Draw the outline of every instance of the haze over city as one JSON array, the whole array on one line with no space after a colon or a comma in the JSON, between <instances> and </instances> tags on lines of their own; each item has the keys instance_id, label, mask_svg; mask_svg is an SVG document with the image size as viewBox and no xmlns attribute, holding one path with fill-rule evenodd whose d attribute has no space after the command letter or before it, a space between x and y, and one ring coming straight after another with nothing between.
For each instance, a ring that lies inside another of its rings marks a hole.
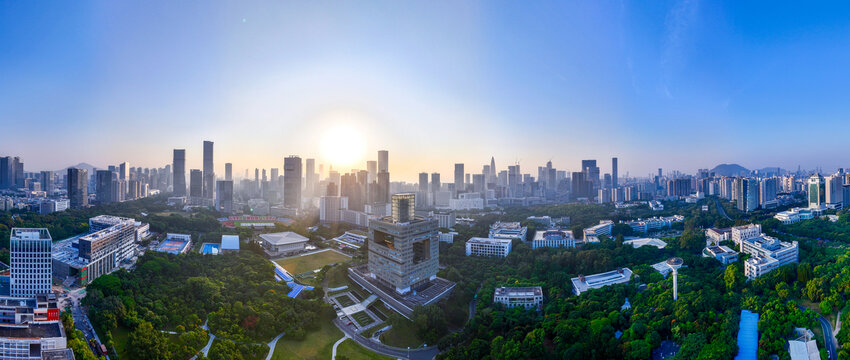
<instances>
[{"instance_id":1,"label":"haze over city","mask_svg":"<svg viewBox=\"0 0 850 360\"><path fill-rule=\"evenodd\" d=\"M451 163L483 164L495 155L500 167L516 163L533 168L551 159L559 168L578 170L580 159L620 156L624 173L645 177L659 167L691 171L733 161L752 169L772 166L835 169L848 160L844 136L849 130L846 84L850 78L850 48L844 45L850 31L844 19L848 4L814 4L802 9L792 4L771 4L770 8L737 2L684 1L641 4L622 2L554 3L541 4L476 2L450 3L229 3L117 2L85 4L5 2L0 17L0 121L3 131L0 153L21 153L32 169L60 169L83 161L97 166L124 161L147 167L168 163L171 148L186 148L189 163L200 161L200 140L215 140L220 160L233 162L238 170L281 166L283 156L296 154L344 169L359 168L381 148L393 152L393 177L413 181L418 171L451 172ZM12 135L31 131L38 127L40 141ZM45 141L64 151L44 147Z\"/></svg>"}]
</instances>

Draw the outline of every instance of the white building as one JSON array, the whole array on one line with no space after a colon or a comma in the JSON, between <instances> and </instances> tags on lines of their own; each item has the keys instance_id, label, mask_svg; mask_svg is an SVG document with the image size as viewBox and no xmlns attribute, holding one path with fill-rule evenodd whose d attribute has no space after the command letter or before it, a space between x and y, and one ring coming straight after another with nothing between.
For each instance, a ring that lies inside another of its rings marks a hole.
<instances>
[{"instance_id":1,"label":"white building","mask_svg":"<svg viewBox=\"0 0 850 360\"><path fill-rule=\"evenodd\" d=\"M67 348L67 340L63 325L60 321L51 321L16 325L8 324L0 325L0 358L5 359L25 359L30 360L49 359L45 353L53 351Z\"/></svg>"},{"instance_id":2,"label":"white building","mask_svg":"<svg viewBox=\"0 0 850 360\"><path fill-rule=\"evenodd\" d=\"M744 240L742 247L742 252L751 255L751 258L747 259L745 263L745 276L751 280L756 278L784 265L798 262L799 247L796 241L790 243L782 242L775 238L762 234L761 236Z\"/></svg>"},{"instance_id":3,"label":"white building","mask_svg":"<svg viewBox=\"0 0 850 360\"><path fill-rule=\"evenodd\" d=\"M500 239L516 239L522 241L526 241L527 227L521 226L519 222L500 222L500 221L490 225L489 238Z\"/></svg>"},{"instance_id":4,"label":"white building","mask_svg":"<svg viewBox=\"0 0 850 360\"><path fill-rule=\"evenodd\" d=\"M452 212L447 212L443 213L433 213L433 217L438 221L438 226L442 228L453 228L456 224L456 213Z\"/></svg>"},{"instance_id":5,"label":"white building","mask_svg":"<svg viewBox=\"0 0 850 360\"><path fill-rule=\"evenodd\" d=\"M526 308L526 309L537 308L542 304L543 299L542 288L538 286L539 287L501 287L495 288L493 302L504 304L507 308L511 308L520 306Z\"/></svg>"},{"instance_id":6,"label":"white building","mask_svg":"<svg viewBox=\"0 0 850 360\"><path fill-rule=\"evenodd\" d=\"M456 232L451 231L449 232L440 232L439 235L440 236L439 241L447 243L452 244L455 236L459 234Z\"/></svg>"},{"instance_id":7,"label":"white building","mask_svg":"<svg viewBox=\"0 0 850 360\"><path fill-rule=\"evenodd\" d=\"M716 259L725 265L738 261L738 253L726 246L708 246L703 250L702 255L704 257L708 257Z\"/></svg>"},{"instance_id":8,"label":"white building","mask_svg":"<svg viewBox=\"0 0 850 360\"><path fill-rule=\"evenodd\" d=\"M705 234L712 244L718 244L723 241L727 241L731 239L731 228L710 228L705 230Z\"/></svg>"},{"instance_id":9,"label":"white building","mask_svg":"<svg viewBox=\"0 0 850 360\"><path fill-rule=\"evenodd\" d=\"M614 284L625 283L631 280L632 272L629 268L621 268L613 271L586 276L582 275L571 279L574 294L577 295L592 289L598 289L602 287Z\"/></svg>"},{"instance_id":10,"label":"white building","mask_svg":"<svg viewBox=\"0 0 850 360\"><path fill-rule=\"evenodd\" d=\"M638 219L633 221L625 222L636 232L645 233L671 227L675 222L684 222L684 216L678 215L667 217L656 217L645 219Z\"/></svg>"},{"instance_id":11,"label":"white building","mask_svg":"<svg viewBox=\"0 0 850 360\"><path fill-rule=\"evenodd\" d=\"M741 244L743 240L749 239L757 237L761 234L761 226L758 224L749 224L747 225L739 226L731 228L730 233L730 237L733 242L740 248Z\"/></svg>"},{"instance_id":12,"label":"white building","mask_svg":"<svg viewBox=\"0 0 850 360\"><path fill-rule=\"evenodd\" d=\"M261 244L268 255L273 257L296 254L303 251L309 239L294 232L281 232L279 233L263 234L259 235L261 240Z\"/></svg>"},{"instance_id":13,"label":"white building","mask_svg":"<svg viewBox=\"0 0 850 360\"><path fill-rule=\"evenodd\" d=\"M9 279L10 295L14 297L34 297L38 295L51 293L52 265L52 239L47 228L12 228L10 239L10 275Z\"/></svg>"},{"instance_id":14,"label":"white building","mask_svg":"<svg viewBox=\"0 0 850 360\"><path fill-rule=\"evenodd\" d=\"M659 239L655 238L639 238L637 239L631 239L623 241L623 245L630 245L635 248L639 248L643 246L653 246L659 249L664 249L667 245L667 243Z\"/></svg>"},{"instance_id":15,"label":"white building","mask_svg":"<svg viewBox=\"0 0 850 360\"><path fill-rule=\"evenodd\" d=\"M480 210L484 208L485 201L484 200L479 193L463 193L459 194L457 199L449 199L449 204L448 208L455 210Z\"/></svg>"},{"instance_id":16,"label":"white building","mask_svg":"<svg viewBox=\"0 0 850 360\"><path fill-rule=\"evenodd\" d=\"M780 212L773 217L778 220L782 223L787 225L795 223L804 220L813 219L816 215L816 213L822 213L822 211L815 210L807 208L793 208L786 211Z\"/></svg>"},{"instance_id":17,"label":"white building","mask_svg":"<svg viewBox=\"0 0 850 360\"><path fill-rule=\"evenodd\" d=\"M564 247L571 248L576 246L576 242L573 236L572 231L559 229L549 229L551 230L540 231L536 231L535 235L532 241L532 248L535 249L545 247Z\"/></svg>"},{"instance_id":18,"label":"white building","mask_svg":"<svg viewBox=\"0 0 850 360\"><path fill-rule=\"evenodd\" d=\"M604 235L610 237L614 225L613 221L609 220L601 220L599 224L588 228L584 230L584 242L599 242L598 237Z\"/></svg>"},{"instance_id":19,"label":"white building","mask_svg":"<svg viewBox=\"0 0 850 360\"><path fill-rule=\"evenodd\" d=\"M498 239L473 237L466 242L466 256L504 257L505 257L511 252L512 246L512 239Z\"/></svg>"}]
</instances>

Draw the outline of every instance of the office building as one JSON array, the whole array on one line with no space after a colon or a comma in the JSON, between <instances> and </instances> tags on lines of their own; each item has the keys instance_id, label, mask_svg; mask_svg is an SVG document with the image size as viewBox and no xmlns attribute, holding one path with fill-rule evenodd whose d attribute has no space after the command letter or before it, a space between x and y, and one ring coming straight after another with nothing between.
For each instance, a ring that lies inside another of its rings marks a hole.
<instances>
[{"instance_id":1,"label":"office building","mask_svg":"<svg viewBox=\"0 0 850 360\"><path fill-rule=\"evenodd\" d=\"M453 228L456 224L456 212L444 212L442 213L433 213L433 218L437 220L439 228Z\"/></svg>"},{"instance_id":2,"label":"office building","mask_svg":"<svg viewBox=\"0 0 850 360\"><path fill-rule=\"evenodd\" d=\"M724 266L738 261L738 253L726 246L707 246L703 251L702 255L705 257L714 258L721 262Z\"/></svg>"},{"instance_id":3,"label":"office building","mask_svg":"<svg viewBox=\"0 0 850 360\"><path fill-rule=\"evenodd\" d=\"M571 279L574 294L578 296L587 291L593 289L598 289L606 286L615 284L626 283L631 280L632 272L629 268L621 268L619 269L603 273L595 274L586 276L582 275Z\"/></svg>"},{"instance_id":4,"label":"office building","mask_svg":"<svg viewBox=\"0 0 850 360\"><path fill-rule=\"evenodd\" d=\"M41 171L40 174L41 187L43 191L45 191L48 195L52 195L56 190L55 186L54 171Z\"/></svg>"},{"instance_id":5,"label":"office building","mask_svg":"<svg viewBox=\"0 0 850 360\"><path fill-rule=\"evenodd\" d=\"M435 197L437 192L441 190L441 183L440 174L438 173L431 173L431 178L430 190L433 199Z\"/></svg>"},{"instance_id":6,"label":"office building","mask_svg":"<svg viewBox=\"0 0 850 360\"><path fill-rule=\"evenodd\" d=\"M64 240L55 244L52 256L54 275L60 279L73 278L75 282L81 286L85 286L102 275L110 273L118 269L121 262L130 259L134 253L134 244L137 234L133 219L105 216L90 219L90 229L99 229L77 239Z\"/></svg>"},{"instance_id":7,"label":"office building","mask_svg":"<svg viewBox=\"0 0 850 360\"><path fill-rule=\"evenodd\" d=\"M233 180L220 180L216 182L216 191L215 202L216 210L221 213L226 214L231 214L233 211Z\"/></svg>"},{"instance_id":8,"label":"office building","mask_svg":"<svg viewBox=\"0 0 850 360\"><path fill-rule=\"evenodd\" d=\"M818 174L813 174L808 180L808 196L809 208L823 208L826 202L825 193L825 183L823 178Z\"/></svg>"},{"instance_id":9,"label":"office building","mask_svg":"<svg viewBox=\"0 0 850 360\"><path fill-rule=\"evenodd\" d=\"M588 193L596 187L600 187L600 170L597 166L596 160L582 160L582 171L585 175L585 179L591 184Z\"/></svg>"},{"instance_id":10,"label":"office building","mask_svg":"<svg viewBox=\"0 0 850 360\"><path fill-rule=\"evenodd\" d=\"M777 195L779 191L779 179L775 177L760 180L759 189L759 202L761 207L765 208L768 203L776 199Z\"/></svg>"},{"instance_id":11,"label":"office building","mask_svg":"<svg viewBox=\"0 0 850 360\"><path fill-rule=\"evenodd\" d=\"M829 207L841 209L843 204L843 196L844 174L833 174L835 175L828 176L824 178L824 196L825 202Z\"/></svg>"},{"instance_id":12,"label":"office building","mask_svg":"<svg viewBox=\"0 0 850 360\"><path fill-rule=\"evenodd\" d=\"M67 349L67 339L63 325L60 321L52 321L17 325L11 324L0 325L0 359L50 360L69 359L74 359L72 351L68 356L70 349Z\"/></svg>"},{"instance_id":13,"label":"office building","mask_svg":"<svg viewBox=\"0 0 850 360\"><path fill-rule=\"evenodd\" d=\"M730 238L734 243L735 245L740 247L743 241L744 240L753 238L758 237L761 233L761 224L749 224L747 225L732 227L730 230Z\"/></svg>"},{"instance_id":14,"label":"office building","mask_svg":"<svg viewBox=\"0 0 850 360\"><path fill-rule=\"evenodd\" d=\"M645 219L639 219L626 222L632 229L633 231L641 233L647 233L651 231L657 231L666 228L670 228L675 223L684 222L684 216L678 215L674 215L669 217L656 217Z\"/></svg>"},{"instance_id":15,"label":"office building","mask_svg":"<svg viewBox=\"0 0 850 360\"><path fill-rule=\"evenodd\" d=\"M225 163L225 180L227 181L231 181L233 180L232 173L232 163Z\"/></svg>"},{"instance_id":16,"label":"office building","mask_svg":"<svg viewBox=\"0 0 850 360\"><path fill-rule=\"evenodd\" d=\"M173 162L172 166L173 172L173 178L172 183L174 196L187 196L185 165L185 149L173 149Z\"/></svg>"},{"instance_id":17,"label":"office building","mask_svg":"<svg viewBox=\"0 0 850 360\"><path fill-rule=\"evenodd\" d=\"M103 204L111 203L118 201L113 198L113 185L117 185L117 174L108 170L97 170L96 175L96 186L95 190L98 203Z\"/></svg>"},{"instance_id":18,"label":"office building","mask_svg":"<svg viewBox=\"0 0 850 360\"><path fill-rule=\"evenodd\" d=\"M737 182L737 194L736 205L739 211L748 212L756 210L759 206L759 183L757 179L747 178L740 178Z\"/></svg>"},{"instance_id":19,"label":"office building","mask_svg":"<svg viewBox=\"0 0 850 360\"><path fill-rule=\"evenodd\" d=\"M68 168L67 171L67 190L71 208L76 209L84 208L88 207L88 173L86 169Z\"/></svg>"},{"instance_id":20,"label":"office building","mask_svg":"<svg viewBox=\"0 0 850 360\"><path fill-rule=\"evenodd\" d=\"M5 156L7 157L0 157L0 189L6 189L11 188L14 182L14 174L13 161L12 157Z\"/></svg>"},{"instance_id":21,"label":"office building","mask_svg":"<svg viewBox=\"0 0 850 360\"><path fill-rule=\"evenodd\" d=\"M559 229L550 229L543 231L536 231L535 235L532 241L532 249L547 247L563 247L572 248L576 246L572 231Z\"/></svg>"},{"instance_id":22,"label":"office building","mask_svg":"<svg viewBox=\"0 0 850 360\"><path fill-rule=\"evenodd\" d=\"M731 228L710 228L705 230L706 237L710 240L712 244L717 245L722 241L726 241L731 239Z\"/></svg>"},{"instance_id":23,"label":"office building","mask_svg":"<svg viewBox=\"0 0 850 360\"><path fill-rule=\"evenodd\" d=\"M119 263L123 261L130 260L134 255L135 242L137 241L136 222L134 219L107 215L100 215L89 219L89 232L93 233L120 225L118 241L118 248L116 254L116 258Z\"/></svg>"},{"instance_id":24,"label":"office building","mask_svg":"<svg viewBox=\"0 0 850 360\"><path fill-rule=\"evenodd\" d=\"M371 242L368 247L368 271L372 274L372 278L389 287L399 294L405 294L420 287L425 285L436 277L439 262L438 225L436 220L414 216L412 203L416 200L414 194L397 194L392 197L392 208L393 212L391 216L373 220L369 223L369 238Z\"/></svg>"},{"instance_id":25,"label":"office building","mask_svg":"<svg viewBox=\"0 0 850 360\"><path fill-rule=\"evenodd\" d=\"M300 209L301 205L302 175L302 162L300 157L292 155L284 159L284 206L293 209Z\"/></svg>"},{"instance_id":26,"label":"office building","mask_svg":"<svg viewBox=\"0 0 850 360\"><path fill-rule=\"evenodd\" d=\"M466 256L497 257L506 257L511 252L512 246L512 240L510 239L487 238L473 237L466 242Z\"/></svg>"},{"instance_id":27,"label":"office building","mask_svg":"<svg viewBox=\"0 0 850 360\"><path fill-rule=\"evenodd\" d=\"M14 297L32 297L51 293L52 265L51 259L52 239L47 229L17 228L12 228L10 239L10 278L9 283L10 295Z\"/></svg>"},{"instance_id":28,"label":"office building","mask_svg":"<svg viewBox=\"0 0 850 360\"><path fill-rule=\"evenodd\" d=\"M786 211L779 212L773 217L778 220L783 224L787 225L795 223L804 220L812 219L817 214L821 214L822 212L821 208L793 208Z\"/></svg>"},{"instance_id":29,"label":"office building","mask_svg":"<svg viewBox=\"0 0 850 360\"><path fill-rule=\"evenodd\" d=\"M526 309L540 308L543 300L542 288L538 286L536 287L499 287L495 288L494 293L493 302L503 304L507 308L511 308L520 306Z\"/></svg>"},{"instance_id":30,"label":"office building","mask_svg":"<svg viewBox=\"0 0 850 360\"><path fill-rule=\"evenodd\" d=\"M203 141L203 159L202 190L203 198L208 199L213 199L214 196L215 182L213 150L214 145L212 141Z\"/></svg>"},{"instance_id":31,"label":"office building","mask_svg":"<svg viewBox=\"0 0 850 360\"><path fill-rule=\"evenodd\" d=\"M429 189L428 177L428 173L424 172L420 172L418 176L418 192L421 194L427 194Z\"/></svg>"},{"instance_id":32,"label":"office building","mask_svg":"<svg viewBox=\"0 0 850 360\"><path fill-rule=\"evenodd\" d=\"M388 151L386 150L379 150L378 153L377 171L378 173L383 172L389 172L388 169Z\"/></svg>"},{"instance_id":33,"label":"office building","mask_svg":"<svg viewBox=\"0 0 850 360\"><path fill-rule=\"evenodd\" d=\"M315 170L315 159L307 158L305 161L305 190L308 198L313 198L315 195L315 188L317 180ZM368 185L368 177L366 182Z\"/></svg>"},{"instance_id":34,"label":"office building","mask_svg":"<svg viewBox=\"0 0 850 360\"><path fill-rule=\"evenodd\" d=\"M203 174L201 170L196 169L192 169L190 172L190 189L189 196L192 198L198 199L203 197L203 186L204 188L203 179Z\"/></svg>"},{"instance_id":35,"label":"office building","mask_svg":"<svg viewBox=\"0 0 850 360\"><path fill-rule=\"evenodd\" d=\"M603 235L610 237L612 232L614 223L610 220L601 220L600 223L594 226L584 229L584 242L597 242L599 241L598 237Z\"/></svg>"},{"instance_id":36,"label":"office building","mask_svg":"<svg viewBox=\"0 0 850 360\"><path fill-rule=\"evenodd\" d=\"M370 184L377 182L377 161L371 160L367 162L367 171L368 177L367 182Z\"/></svg>"}]
</instances>

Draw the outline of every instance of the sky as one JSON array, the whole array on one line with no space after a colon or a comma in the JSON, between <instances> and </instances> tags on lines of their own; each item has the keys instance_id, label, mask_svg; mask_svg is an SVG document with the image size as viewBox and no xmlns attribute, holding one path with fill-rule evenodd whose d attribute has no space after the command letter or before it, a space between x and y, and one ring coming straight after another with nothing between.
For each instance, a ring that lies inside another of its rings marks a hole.
<instances>
[{"instance_id":1,"label":"sky","mask_svg":"<svg viewBox=\"0 0 850 360\"><path fill-rule=\"evenodd\" d=\"M452 174L454 163L465 163L467 172L479 172L493 155L500 170L516 163L529 174L550 159L557 169L579 170L581 159L598 159L602 172L610 172L610 157L618 156L620 175L645 176L661 168L689 172L723 163L738 163L746 167L822 168L850 167L850 17L850 2L782 3L761 4L738 1L368 1L247 1L39 2L0 0L0 155L21 155L27 170L60 169L83 161L101 167L126 161L134 166L159 167L171 162L172 148L187 149L187 168L201 168L203 140L215 141L216 172L223 173L224 162L232 162L238 175L245 169L283 167L283 158L293 153L342 170L363 169L380 148L389 150L392 179L414 181L420 171Z\"/></svg>"}]
</instances>

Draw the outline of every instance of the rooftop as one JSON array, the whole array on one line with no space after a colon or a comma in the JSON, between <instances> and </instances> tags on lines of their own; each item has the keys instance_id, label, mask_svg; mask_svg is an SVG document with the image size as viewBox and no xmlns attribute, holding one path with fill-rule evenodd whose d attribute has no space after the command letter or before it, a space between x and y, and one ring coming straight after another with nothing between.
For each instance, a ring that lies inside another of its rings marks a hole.
<instances>
[{"instance_id":1,"label":"rooftop","mask_svg":"<svg viewBox=\"0 0 850 360\"><path fill-rule=\"evenodd\" d=\"M41 355L43 360L74 360L75 358L73 352L70 348L63 348L65 349L47 350L42 350Z\"/></svg>"},{"instance_id":2,"label":"rooftop","mask_svg":"<svg viewBox=\"0 0 850 360\"><path fill-rule=\"evenodd\" d=\"M6 324L0 325L0 337L5 338L30 339L49 338L63 337L62 325L57 321L55 322L45 322L16 325Z\"/></svg>"},{"instance_id":3,"label":"rooftop","mask_svg":"<svg viewBox=\"0 0 850 360\"><path fill-rule=\"evenodd\" d=\"M536 231L533 241L550 240L563 240L572 239L573 237L572 231L567 230L553 229L542 231Z\"/></svg>"},{"instance_id":4,"label":"rooftop","mask_svg":"<svg viewBox=\"0 0 850 360\"><path fill-rule=\"evenodd\" d=\"M494 245L502 245L511 244L512 240L510 239L501 239L487 238L473 237L468 240L467 243L479 244Z\"/></svg>"},{"instance_id":5,"label":"rooftop","mask_svg":"<svg viewBox=\"0 0 850 360\"><path fill-rule=\"evenodd\" d=\"M631 278L632 272L629 268L621 268L616 270L587 276L581 275L571 279L572 284L577 294L579 294L588 290L600 288L604 286L615 284L628 282Z\"/></svg>"},{"instance_id":6,"label":"rooftop","mask_svg":"<svg viewBox=\"0 0 850 360\"><path fill-rule=\"evenodd\" d=\"M538 286L534 287L499 287L495 288L494 292L494 296L542 296L542 288Z\"/></svg>"},{"instance_id":7,"label":"rooftop","mask_svg":"<svg viewBox=\"0 0 850 360\"><path fill-rule=\"evenodd\" d=\"M222 235L221 244L221 250L239 250L240 246L239 239L239 235Z\"/></svg>"},{"instance_id":8,"label":"rooftop","mask_svg":"<svg viewBox=\"0 0 850 360\"><path fill-rule=\"evenodd\" d=\"M48 230L45 228L13 228L11 234L11 239L22 240L52 240Z\"/></svg>"},{"instance_id":9,"label":"rooftop","mask_svg":"<svg viewBox=\"0 0 850 360\"><path fill-rule=\"evenodd\" d=\"M131 222L135 224L135 220L131 218L122 217L109 215L98 215L98 216L90 218L90 222L96 222L106 224L115 225L119 223L127 222Z\"/></svg>"},{"instance_id":10,"label":"rooftop","mask_svg":"<svg viewBox=\"0 0 850 360\"><path fill-rule=\"evenodd\" d=\"M638 239L633 239L624 241L623 244L631 244L634 248L638 248L644 246L654 246L660 249L666 248L667 243L659 239L655 238L642 238Z\"/></svg>"},{"instance_id":11,"label":"rooftop","mask_svg":"<svg viewBox=\"0 0 850 360\"><path fill-rule=\"evenodd\" d=\"M279 232L281 233L261 234L260 236L262 239L274 245L278 245L293 244L302 242L306 242L310 239L293 232Z\"/></svg>"}]
</instances>

